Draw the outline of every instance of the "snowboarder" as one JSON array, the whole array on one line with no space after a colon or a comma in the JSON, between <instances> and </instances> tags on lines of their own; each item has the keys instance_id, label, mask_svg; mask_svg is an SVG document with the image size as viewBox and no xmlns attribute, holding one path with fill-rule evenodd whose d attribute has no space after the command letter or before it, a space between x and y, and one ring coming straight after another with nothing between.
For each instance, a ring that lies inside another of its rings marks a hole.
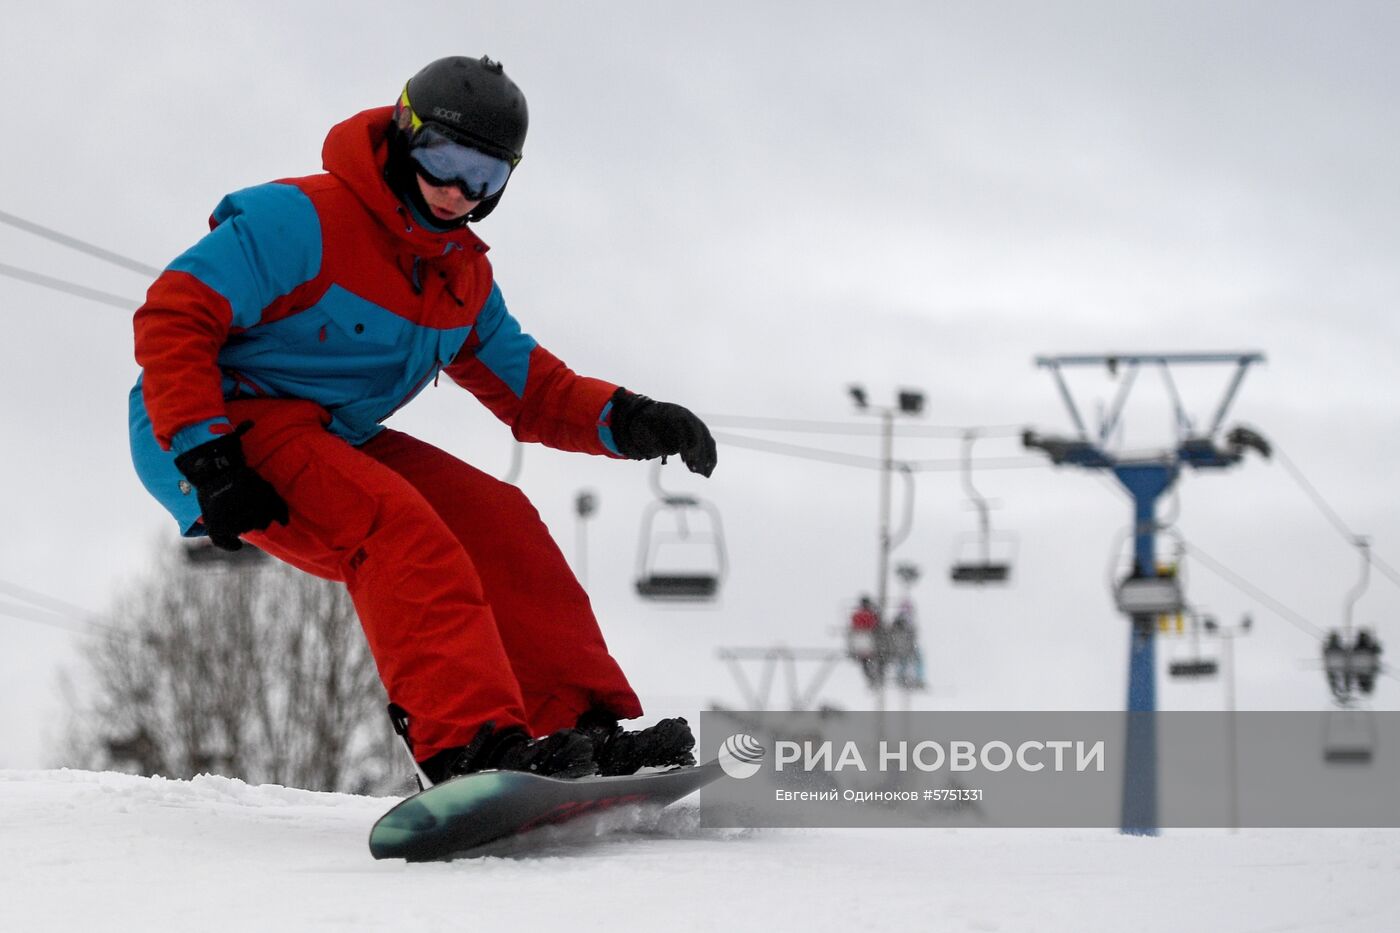
<instances>
[{"instance_id":1,"label":"snowboarder","mask_svg":"<svg viewBox=\"0 0 1400 933\"><path fill-rule=\"evenodd\" d=\"M143 372L129 398L133 461L146 488L173 514L185 536L208 535L219 548L237 550L242 539L307 572L344 583L352 597L402 733L427 784L489 767L565 776L630 773L640 767L692 763L693 738L684 719L668 719L639 732L624 731L618 721L642 716L641 704L606 646L588 600L530 501L516 488L381 422L444 373L476 396L524 442L615 458L646 459L677 454L691 471L709 477L717 462L715 443L703 422L689 411L574 372L521 329L493 278L485 244L468 226L493 212L521 158L528 120L525 97L497 61L455 57L433 61L409 80L395 105L365 111L331 128L323 149L324 172L229 193L214 210L210 233L166 267L135 314L135 354Z\"/></svg>"}]
</instances>

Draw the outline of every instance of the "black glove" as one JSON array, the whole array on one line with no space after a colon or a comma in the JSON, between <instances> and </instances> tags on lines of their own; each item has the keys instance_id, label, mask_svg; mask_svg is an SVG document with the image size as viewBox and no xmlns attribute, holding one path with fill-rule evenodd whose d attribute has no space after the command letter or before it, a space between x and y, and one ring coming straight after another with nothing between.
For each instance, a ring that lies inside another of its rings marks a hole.
<instances>
[{"instance_id":1,"label":"black glove","mask_svg":"<svg viewBox=\"0 0 1400 933\"><path fill-rule=\"evenodd\" d=\"M246 464L240 438L252 428L253 422L242 422L235 431L194 447L175 458L175 465L195 489L202 512L202 521L213 544L224 550L235 551L243 547L238 535L248 531L265 530L274 520L286 526L289 520L288 505L272 486Z\"/></svg>"},{"instance_id":2,"label":"black glove","mask_svg":"<svg viewBox=\"0 0 1400 933\"><path fill-rule=\"evenodd\" d=\"M717 464L716 444L707 427L698 417L682 406L657 401L619 388L612 397L611 427L613 438L619 452L630 459L647 459L679 453L689 471L709 477Z\"/></svg>"}]
</instances>

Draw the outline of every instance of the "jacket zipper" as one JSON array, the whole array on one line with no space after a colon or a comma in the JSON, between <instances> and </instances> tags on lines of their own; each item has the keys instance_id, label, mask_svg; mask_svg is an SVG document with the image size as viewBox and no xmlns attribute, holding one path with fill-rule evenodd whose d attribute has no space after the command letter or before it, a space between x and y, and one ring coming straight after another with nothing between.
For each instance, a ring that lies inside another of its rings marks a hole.
<instances>
[{"instance_id":1,"label":"jacket zipper","mask_svg":"<svg viewBox=\"0 0 1400 933\"><path fill-rule=\"evenodd\" d=\"M439 364L435 364L433 371L426 375L385 415L378 420L381 422L385 421L398 411L421 391L430 379L436 380L436 376L439 368Z\"/></svg>"}]
</instances>

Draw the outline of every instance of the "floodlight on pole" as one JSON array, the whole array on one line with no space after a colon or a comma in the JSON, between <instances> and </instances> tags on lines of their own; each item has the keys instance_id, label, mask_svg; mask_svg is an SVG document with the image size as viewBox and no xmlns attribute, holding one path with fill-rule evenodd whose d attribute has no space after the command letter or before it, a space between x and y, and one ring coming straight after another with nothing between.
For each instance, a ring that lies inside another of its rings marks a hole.
<instances>
[{"instance_id":1,"label":"floodlight on pole","mask_svg":"<svg viewBox=\"0 0 1400 933\"><path fill-rule=\"evenodd\" d=\"M916 415L922 413L925 397L923 393L915 390L901 389L898 393L898 406L901 413Z\"/></svg>"}]
</instances>

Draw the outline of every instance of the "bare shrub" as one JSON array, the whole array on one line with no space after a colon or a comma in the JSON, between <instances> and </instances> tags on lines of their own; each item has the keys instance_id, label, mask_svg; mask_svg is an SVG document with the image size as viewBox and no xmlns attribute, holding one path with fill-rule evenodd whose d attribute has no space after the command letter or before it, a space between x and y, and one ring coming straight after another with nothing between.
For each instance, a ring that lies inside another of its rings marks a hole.
<instances>
[{"instance_id":1,"label":"bare shrub","mask_svg":"<svg viewBox=\"0 0 1400 933\"><path fill-rule=\"evenodd\" d=\"M90 683L88 697L76 708L70 745L74 762L179 778L214 772L252 782L361 793L401 792L407 766L384 712L387 700L352 605L344 587L309 576L274 560L190 562L175 548L162 554L157 568L122 594L108 620L112 632L90 642L84 656Z\"/></svg>"}]
</instances>

